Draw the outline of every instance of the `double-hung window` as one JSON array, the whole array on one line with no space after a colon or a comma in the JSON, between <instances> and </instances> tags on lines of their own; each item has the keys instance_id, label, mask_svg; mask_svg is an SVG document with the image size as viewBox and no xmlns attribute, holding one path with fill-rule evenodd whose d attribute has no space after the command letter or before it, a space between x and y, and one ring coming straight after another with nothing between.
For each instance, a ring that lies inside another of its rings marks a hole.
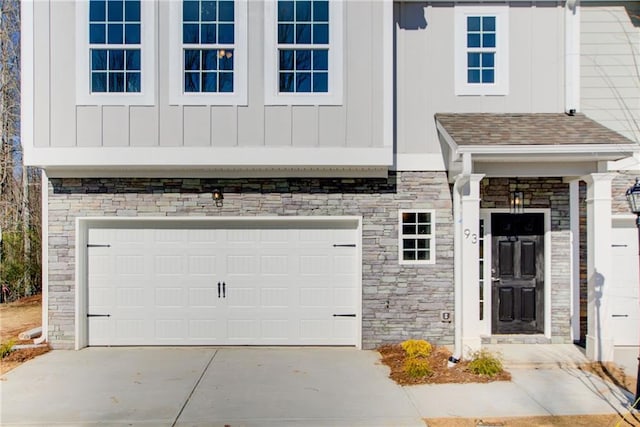
<instances>
[{"instance_id":1,"label":"double-hung window","mask_svg":"<svg viewBox=\"0 0 640 427\"><path fill-rule=\"evenodd\" d=\"M456 7L455 40L455 55L456 95L506 95L508 91L508 6L470 6L468 7Z\"/></svg>"},{"instance_id":2,"label":"double-hung window","mask_svg":"<svg viewBox=\"0 0 640 427\"><path fill-rule=\"evenodd\" d=\"M411 210L409 211L400 211L399 216L399 258L400 264L430 264L435 263L435 211L431 210Z\"/></svg>"},{"instance_id":3,"label":"double-hung window","mask_svg":"<svg viewBox=\"0 0 640 427\"><path fill-rule=\"evenodd\" d=\"M265 35L265 103L278 105L287 104L341 104L342 97L342 2L338 0L269 0L266 4Z\"/></svg>"},{"instance_id":4,"label":"double-hung window","mask_svg":"<svg viewBox=\"0 0 640 427\"><path fill-rule=\"evenodd\" d=\"M97 104L153 104L154 91L153 38L154 7L152 2L144 0L90 0L77 2L78 19L77 23L78 37L77 46L78 62L77 60L78 103Z\"/></svg>"},{"instance_id":5,"label":"double-hung window","mask_svg":"<svg viewBox=\"0 0 640 427\"><path fill-rule=\"evenodd\" d=\"M171 46L170 57L171 103L180 104L246 104L246 25L246 0L184 0L171 2Z\"/></svg>"}]
</instances>

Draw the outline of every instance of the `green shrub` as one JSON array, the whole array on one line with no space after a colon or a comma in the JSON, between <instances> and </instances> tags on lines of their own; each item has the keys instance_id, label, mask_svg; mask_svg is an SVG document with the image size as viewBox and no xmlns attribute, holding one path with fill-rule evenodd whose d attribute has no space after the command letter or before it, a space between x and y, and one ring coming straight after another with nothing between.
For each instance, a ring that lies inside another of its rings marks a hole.
<instances>
[{"instance_id":1,"label":"green shrub","mask_svg":"<svg viewBox=\"0 0 640 427\"><path fill-rule=\"evenodd\" d=\"M408 376L412 378L417 378L431 375L433 372L431 367L428 361L420 358L411 357L406 359L403 369Z\"/></svg>"},{"instance_id":2,"label":"green shrub","mask_svg":"<svg viewBox=\"0 0 640 427\"><path fill-rule=\"evenodd\" d=\"M405 341L401 343L401 346L409 358L420 357L429 357L432 351L432 345L428 342L424 340L415 340L411 339Z\"/></svg>"},{"instance_id":3,"label":"green shrub","mask_svg":"<svg viewBox=\"0 0 640 427\"><path fill-rule=\"evenodd\" d=\"M471 360L468 365L469 369L475 374L493 377L502 372L503 368L502 362L498 356L485 349L482 349L471 354Z\"/></svg>"},{"instance_id":4,"label":"green shrub","mask_svg":"<svg viewBox=\"0 0 640 427\"><path fill-rule=\"evenodd\" d=\"M15 342L16 341L10 340L9 341L5 343L0 345L0 359L2 359L9 355L13 350L13 346Z\"/></svg>"}]
</instances>

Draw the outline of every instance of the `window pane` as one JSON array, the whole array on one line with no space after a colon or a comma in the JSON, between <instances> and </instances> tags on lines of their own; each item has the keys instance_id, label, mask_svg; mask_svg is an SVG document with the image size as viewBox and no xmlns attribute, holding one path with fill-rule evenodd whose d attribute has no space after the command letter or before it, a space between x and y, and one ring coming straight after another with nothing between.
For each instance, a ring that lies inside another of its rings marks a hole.
<instances>
[{"instance_id":1,"label":"window pane","mask_svg":"<svg viewBox=\"0 0 640 427\"><path fill-rule=\"evenodd\" d=\"M108 24L108 35L107 39L109 44L123 44L123 24Z\"/></svg>"},{"instance_id":2,"label":"window pane","mask_svg":"<svg viewBox=\"0 0 640 427\"><path fill-rule=\"evenodd\" d=\"M201 9L201 21L216 21L216 1L203 1Z\"/></svg>"},{"instance_id":3,"label":"window pane","mask_svg":"<svg viewBox=\"0 0 640 427\"><path fill-rule=\"evenodd\" d=\"M311 70L311 50L297 50L296 53L296 70Z\"/></svg>"},{"instance_id":4,"label":"window pane","mask_svg":"<svg viewBox=\"0 0 640 427\"><path fill-rule=\"evenodd\" d=\"M428 260L429 252L427 251L420 250L418 251L417 252L417 260L424 261Z\"/></svg>"},{"instance_id":5,"label":"window pane","mask_svg":"<svg viewBox=\"0 0 640 427\"><path fill-rule=\"evenodd\" d=\"M132 22L140 22L140 0L127 0L125 3L125 21Z\"/></svg>"},{"instance_id":6,"label":"window pane","mask_svg":"<svg viewBox=\"0 0 640 427\"><path fill-rule=\"evenodd\" d=\"M126 53L126 69L129 70L140 70L140 51L138 50L127 50Z\"/></svg>"},{"instance_id":7,"label":"window pane","mask_svg":"<svg viewBox=\"0 0 640 427\"><path fill-rule=\"evenodd\" d=\"M278 24L278 43L288 44L292 44L294 41L294 24Z\"/></svg>"},{"instance_id":8,"label":"window pane","mask_svg":"<svg viewBox=\"0 0 640 427\"><path fill-rule=\"evenodd\" d=\"M483 54L482 55L482 67L485 68L493 68L494 66L494 58L495 54L493 53L485 53Z\"/></svg>"},{"instance_id":9,"label":"window pane","mask_svg":"<svg viewBox=\"0 0 640 427\"><path fill-rule=\"evenodd\" d=\"M209 43L211 44L216 43L216 25L214 24L202 24L201 27L201 43Z\"/></svg>"},{"instance_id":10,"label":"window pane","mask_svg":"<svg viewBox=\"0 0 640 427\"><path fill-rule=\"evenodd\" d=\"M475 48L480 47L480 34L475 33L471 33L467 35L467 47L471 48Z\"/></svg>"},{"instance_id":11,"label":"window pane","mask_svg":"<svg viewBox=\"0 0 640 427\"><path fill-rule=\"evenodd\" d=\"M313 50L313 70L328 70L328 50Z\"/></svg>"},{"instance_id":12,"label":"window pane","mask_svg":"<svg viewBox=\"0 0 640 427\"><path fill-rule=\"evenodd\" d=\"M279 84L279 91L282 92L294 92L294 74L292 73L280 73Z\"/></svg>"},{"instance_id":13,"label":"window pane","mask_svg":"<svg viewBox=\"0 0 640 427\"><path fill-rule=\"evenodd\" d=\"M431 226L427 224L421 224L417 226L418 230L418 234L431 234Z\"/></svg>"},{"instance_id":14,"label":"window pane","mask_svg":"<svg viewBox=\"0 0 640 427\"><path fill-rule=\"evenodd\" d=\"M279 60L279 69L282 70L292 70L294 69L293 62L294 56L294 52L290 50L280 50L279 55L280 59Z\"/></svg>"},{"instance_id":15,"label":"window pane","mask_svg":"<svg viewBox=\"0 0 640 427\"><path fill-rule=\"evenodd\" d=\"M495 33L485 33L487 34L483 34L482 41L482 46L486 48L492 48L496 47L496 44Z\"/></svg>"},{"instance_id":16,"label":"window pane","mask_svg":"<svg viewBox=\"0 0 640 427\"><path fill-rule=\"evenodd\" d=\"M108 21L123 21L123 15L124 5L122 0L109 0L108 3Z\"/></svg>"},{"instance_id":17,"label":"window pane","mask_svg":"<svg viewBox=\"0 0 640 427\"><path fill-rule=\"evenodd\" d=\"M296 19L299 23L300 21L307 22L311 21L311 1L304 1L298 0L296 3Z\"/></svg>"},{"instance_id":18,"label":"window pane","mask_svg":"<svg viewBox=\"0 0 640 427\"><path fill-rule=\"evenodd\" d=\"M414 251L403 251L403 260L416 260L416 255Z\"/></svg>"},{"instance_id":19,"label":"window pane","mask_svg":"<svg viewBox=\"0 0 640 427\"><path fill-rule=\"evenodd\" d=\"M294 1L284 1L280 0L282 1L278 1L278 21L281 22L285 21L289 22L293 22L294 8Z\"/></svg>"},{"instance_id":20,"label":"window pane","mask_svg":"<svg viewBox=\"0 0 640 427\"><path fill-rule=\"evenodd\" d=\"M194 44L199 43L199 28L198 24L183 24L183 43L192 43Z\"/></svg>"},{"instance_id":21,"label":"window pane","mask_svg":"<svg viewBox=\"0 0 640 427\"><path fill-rule=\"evenodd\" d=\"M430 216L431 216L430 213L426 212L421 212L423 213L418 213L418 222L423 223L427 223L431 221Z\"/></svg>"},{"instance_id":22,"label":"window pane","mask_svg":"<svg viewBox=\"0 0 640 427\"><path fill-rule=\"evenodd\" d=\"M494 70L488 69L490 70L483 70L482 73L482 83L494 83L495 80L494 75Z\"/></svg>"},{"instance_id":23,"label":"window pane","mask_svg":"<svg viewBox=\"0 0 640 427\"><path fill-rule=\"evenodd\" d=\"M127 81L127 92L139 92L141 91L140 86L141 88L140 81L140 74L139 72L135 72L133 73L127 73L127 77L126 75Z\"/></svg>"},{"instance_id":24,"label":"window pane","mask_svg":"<svg viewBox=\"0 0 640 427\"><path fill-rule=\"evenodd\" d=\"M103 24L90 24L90 43L95 44L104 44L106 41L106 26Z\"/></svg>"},{"instance_id":25,"label":"window pane","mask_svg":"<svg viewBox=\"0 0 640 427\"><path fill-rule=\"evenodd\" d=\"M467 63L468 67L471 67L476 68L480 66L480 53L468 53L467 56Z\"/></svg>"},{"instance_id":26,"label":"window pane","mask_svg":"<svg viewBox=\"0 0 640 427\"><path fill-rule=\"evenodd\" d=\"M234 43L234 24L219 24L218 28L219 32L218 36L219 38L218 42L222 44L230 44Z\"/></svg>"},{"instance_id":27,"label":"window pane","mask_svg":"<svg viewBox=\"0 0 640 427\"><path fill-rule=\"evenodd\" d=\"M184 70L200 70L200 50L187 49L189 50L185 50L184 57Z\"/></svg>"},{"instance_id":28,"label":"window pane","mask_svg":"<svg viewBox=\"0 0 640 427\"><path fill-rule=\"evenodd\" d=\"M403 223L415 223L416 221L416 213L410 212L404 212L402 215L402 219Z\"/></svg>"},{"instance_id":29,"label":"window pane","mask_svg":"<svg viewBox=\"0 0 640 427\"><path fill-rule=\"evenodd\" d=\"M89 4L89 11L90 21L106 21L106 2L103 0L91 0Z\"/></svg>"},{"instance_id":30,"label":"window pane","mask_svg":"<svg viewBox=\"0 0 640 427\"><path fill-rule=\"evenodd\" d=\"M234 1L219 1L219 14L218 21L234 22Z\"/></svg>"},{"instance_id":31,"label":"window pane","mask_svg":"<svg viewBox=\"0 0 640 427\"><path fill-rule=\"evenodd\" d=\"M124 92L124 72L119 72L117 73L110 73L108 78L109 82L109 86L108 91L111 92Z\"/></svg>"},{"instance_id":32,"label":"window pane","mask_svg":"<svg viewBox=\"0 0 640 427\"><path fill-rule=\"evenodd\" d=\"M233 51L231 50L220 50L219 57L219 69L222 70L233 70Z\"/></svg>"},{"instance_id":33,"label":"window pane","mask_svg":"<svg viewBox=\"0 0 640 427\"><path fill-rule=\"evenodd\" d=\"M468 70L468 83L480 83L480 70Z\"/></svg>"},{"instance_id":34,"label":"window pane","mask_svg":"<svg viewBox=\"0 0 640 427\"><path fill-rule=\"evenodd\" d=\"M415 239L403 239L403 249L415 249L416 245L416 243Z\"/></svg>"},{"instance_id":35,"label":"window pane","mask_svg":"<svg viewBox=\"0 0 640 427\"><path fill-rule=\"evenodd\" d=\"M467 31L479 31L481 30L480 25L480 21L481 21L480 17L467 17Z\"/></svg>"},{"instance_id":36,"label":"window pane","mask_svg":"<svg viewBox=\"0 0 640 427\"><path fill-rule=\"evenodd\" d=\"M105 73L92 73L92 84L91 91L94 92L106 92L107 90L107 74Z\"/></svg>"},{"instance_id":37,"label":"window pane","mask_svg":"<svg viewBox=\"0 0 640 427\"><path fill-rule=\"evenodd\" d=\"M429 240L427 239L418 239L419 240L416 240L418 249L428 249L429 247Z\"/></svg>"},{"instance_id":38,"label":"window pane","mask_svg":"<svg viewBox=\"0 0 640 427\"><path fill-rule=\"evenodd\" d=\"M313 73L313 92L317 92L324 93L328 92L328 73L325 72L321 73Z\"/></svg>"},{"instance_id":39,"label":"window pane","mask_svg":"<svg viewBox=\"0 0 640 427\"><path fill-rule=\"evenodd\" d=\"M220 83L219 81L220 87L220 92L233 92L233 74L231 73L220 73Z\"/></svg>"},{"instance_id":40,"label":"window pane","mask_svg":"<svg viewBox=\"0 0 640 427\"><path fill-rule=\"evenodd\" d=\"M416 226L412 224L404 224L402 227L402 233L406 235L412 234L410 235L416 234Z\"/></svg>"},{"instance_id":41,"label":"window pane","mask_svg":"<svg viewBox=\"0 0 640 427\"><path fill-rule=\"evenodd\" d=\"M490 16L492 17L483 17L482 20L482 26L483 31L495 31L496 29L496 20L495 16Z\"/></svg>"},{"instance_id":42,"label":"window pane","mask_svg":"<svg viewBox=\"0 0 640 427\"><path fill-rule=\"evenodd\" d=\"M296 24L296 44L311 44L311 24Z\"/></svg>"},{"instance_id":43,"label":"window pane","mask_svg":"<svg viewBox=\"0 0 640 427\"><path fill-rule=\"evenodd\" d=\"M198 1L191 1L185 0L183 3L183 22L197 22L199 19L199 14Z\"/></svg>"},{"instance_id":44,"label":"window pane","mask_svg":"<svg viewBox=\"0 0 640 427\"><path fill-rule=\"evenodd\" d=\"M203 92L217 92L217 73L211 72L213 73L203 73L202 76L202 86Z\"/></svg>"},{"instance_id":45,"label":"window pane","mask_svg":"<svg viewBox=\"0 0 640 427\"><path fill-rule=\"evenodd\" d=\"M140 44L140 24L125 24L125 44Z\"/></svg>"},{"instance_id":46,"label":"window pane","mask_svg":"<svg viewBox=\"0 0 640 427\"><path fill-rule=\"evenodd\" d=\"M124 70L124 50L117 49L115 50L109 50L109 70Z\"/></svg>"},{"instance_id":47,"label":"window pane","mask_svg":"<svg viewBox=\"0 0 640 427\"><path fill-rule=\"evenodd\" d=\"M296 92L311 92L311 73L303 72L305 73L297 73L296 76Z\"/></svg>"},{"instance_id":48,"label":"window pane","mask_svg":"<svg viewBox=\"0 0 640 427\"><path fill-rule=\"evenodd\" d=\"M91 50L91 70L107 70L107 50Z\"/></svg>"},{"instance_id":49,"label":"window pane","mask_svg":"<svg viewBox=\"0 0 640 427\"><path fill-rule=\"evenodd\" d=\"M313 43L318 44L329 44L329 35L328 24L313 24Z\"/></svg>"},{"instance_id":50,"label":"window pane","mask_svg":"<svg viewBox=\"0 0 640 427\"><path fill-rule=\"evenodd\" d=\"M189 72L185 72L185 92L199 92L200 90L199 73Z\"/></svg>"},{"instance_id":51,"label":"window pane","mask_svg":"<svg viewBox=\"0 0 640 427\"><path fill-rule=\"evenodd\" d=\"M218 50L204 50L202 55L203 63L202 70L217 70L217 62Z\"/></svg>"},{"instance_id":52,"label":"window pane","mask_svg":"<svg viewBox=\"0 0 640 427\"><path fill-rule=\"evenodd\" d=\"M328 0L314 0L313 3L313 21L321 21L328 22Z\"/></svg>"}]
</instances>

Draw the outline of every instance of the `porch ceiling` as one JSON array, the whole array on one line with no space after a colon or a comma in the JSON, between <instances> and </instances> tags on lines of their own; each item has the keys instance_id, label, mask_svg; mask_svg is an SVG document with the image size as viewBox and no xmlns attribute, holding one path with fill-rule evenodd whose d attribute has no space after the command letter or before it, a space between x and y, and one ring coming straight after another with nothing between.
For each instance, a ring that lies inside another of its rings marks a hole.
<instances>
[{"instance_id":1,"label":"porch ceiling","mask_svg":"<svg viewBox=\"0 0 640 427\"><path fill-rule=\"evenodd\" d=\"M549 163L571 163L571 170L580 169L590 170L598 167L599 162L620 160L640 153L640 145L581 114L571 116L563 113L557 114L494 114L478 113L460 114L440 113L435 116L436 124L440 138L446 143L447 161L450 171L456 173L488 172L489 164L511 163L517 169L525 166L529 173L545 175L549 172ZM558 168L552 168L554 174L558 173ZM484 163L476 168L475 163ZM566 175L574 174L568 170Z\"/></svg>"}]
</instances>

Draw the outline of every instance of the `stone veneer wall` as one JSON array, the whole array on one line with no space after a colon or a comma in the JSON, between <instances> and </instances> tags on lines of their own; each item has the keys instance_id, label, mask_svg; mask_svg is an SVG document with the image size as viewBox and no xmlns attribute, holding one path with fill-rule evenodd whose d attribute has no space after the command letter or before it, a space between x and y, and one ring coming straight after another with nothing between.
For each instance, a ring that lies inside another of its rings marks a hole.
<instances>
[{"instance_id":1,"label":"stone veneer wall","mask_svg":"<svg viewBox=\"0 0 640 427\"><path fill-rule=\"evenodd\" d=\"M498 208L509 209L509 193L516 190L516 184L518 189L524 193L524 208L551 208L551 253L545 256L551 256L551 283L544 284L551 287L551 342L556 343L571 343L570 314L571 284L570 279L571 266L570 261L571 248L570 239L570 225L569 184L564 183L562 177L556 178L521 178L517 180L513 178L486 178L481 181L481 208Z\"/></svg>"},{"instance_id":2,"label":"stone veneer wall","mask_svg":"<svg viewBox=\"0 0 640 427\"><path fill-rule=\"evenodd\" d=\"M379 179L331 178L257 179L150 179L143 178L65 179L51 179L49 185L49 275L48 279L49 339L53 348L74 348L75 301L74 296L75 218L87 216L131 217L186 216L363 216L363 297L363 348L370 349L382 344L413 338L427 339L440 344L451 344L453 340L453 324L440 322L440 310L453 311L453 236L451 195L445 172L402 172ZM398 265L398 213L399 209L436 209L436 264L423 266ZM216 208L210 194L216 187L224 191L224 205Z\"/></svg>"}]
</instances>

